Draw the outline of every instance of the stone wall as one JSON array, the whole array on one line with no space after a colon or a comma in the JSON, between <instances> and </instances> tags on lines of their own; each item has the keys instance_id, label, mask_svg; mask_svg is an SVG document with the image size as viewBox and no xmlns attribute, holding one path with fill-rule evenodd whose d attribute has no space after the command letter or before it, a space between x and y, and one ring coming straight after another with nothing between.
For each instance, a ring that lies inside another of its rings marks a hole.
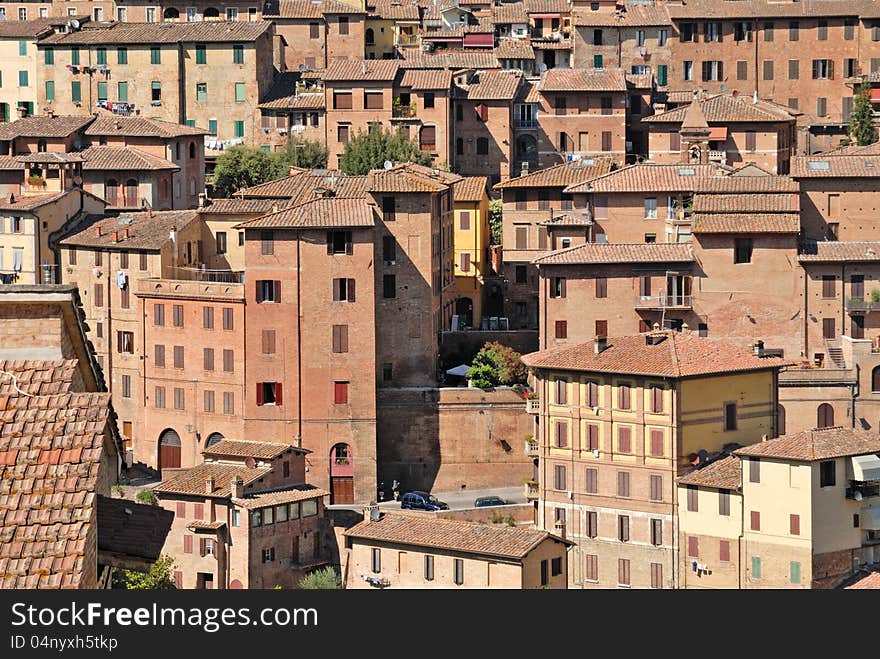
<instances>
[{"instance_id":1,"label":"stone wall","mask_svg":"<svg viewBox=\"0 0 880 659\"><path fill-rule=\"evenodd\" d=\"M389 485L395 479L401 481L403 490L424 489L430 491L474 490L521 485L532 473L532 460L524 453L524 436L534 433L534 418L526 413L523 399L510 389L504 389L488 392L477 389L457 388L407 388L403 389L379 389L377 411L378 481Z\"/></svg>"},{"instance_id":2,"label":"stone wall","mask_svg":"<svg viewBox=\"0 0 880 659\"><path fill-rule=\"evenodd\" d=\"M446 369L463 364L469 364L473 358L486 342L498 342L513 349L522 354L538 350L538 332L531 330L509 331L477 331L443 332L440 351L442 363Z\"/></svg>"}]
</instances>

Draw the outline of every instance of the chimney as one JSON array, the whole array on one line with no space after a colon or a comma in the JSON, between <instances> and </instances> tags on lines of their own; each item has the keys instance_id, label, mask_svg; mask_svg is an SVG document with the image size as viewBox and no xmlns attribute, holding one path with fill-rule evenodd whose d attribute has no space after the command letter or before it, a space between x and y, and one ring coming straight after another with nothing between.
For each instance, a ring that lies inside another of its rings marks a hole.
<instances>
[{"instance_id":1,"label":"chimney","mask_svg":"<svg viewBox=\"0 0 880 659\"><path fill-rule=\"evenodd\" d=\"M760 357L764 357L764 342L760 340L756 340L752 345L753 352L756 356Z\"/></svg>"},{"instance_id":2,"label":"chimney","mask_svg":"<svg viewBox=\"0 0 880 659\"><path fill-rule=\"evenodd\" d=\"M598 355L607 349L607 336L596 336L594 339L594 353Z\"/></svg>"},{"instance_id":3,"label":"chimney","mask_svg":"<svg viewBox=\"0 0 880 659\"><path fill-rule=\"evenodd\" d=\"M169 239L176 243L177 235L177 229L175 225L172 225L172 226L169 232Z\"/></svg>"},{"instance_id":4,"label":"chimney","mask_svg":"<svg viewBox=\"0 0 880 659\"><path fill-rule=\"evenodd\" d=\"M239 476L235 476L231 483L231 498L242 498L244 493L244 488L243 479Z\"/></svg>"},{"instance_id":5,"label":"chimney","mask_svg":"<svg viewBox=\"0 0 880 659\"><path fill-rule=\"evenodd\" d=\"M681 332L684 333L688 333L689 331L689 326L687 323L683 323L681 328Z\"/></svg>"},{"instance_id":6,"label":"chimney","mask_svg":"<svg viewBox=\"0 0 880 659\"><path fill-rule=\"evenodd\" d=\"M122 239L125 240L129 239L129 228L125 227L122 232Z\"/></svg>"},{"instance_id":7,"label":"chimney","mask_svg":"<svg viewBox=\"0 0 880 659\"><path fill-rule=\"evenodd\" d=\"M151 218L153 214L152 212L152 208L148 206L147 211L147 217L150 218Z\"/></svg>"},{"instance_id":8,"label":"chimney","mask_svg":"<svg viewBox=\"0 0 880 659\"><path fill-rule=\"evenodd\" d=\"M212 477L208 477L206 480L206 491L205 489L206 494L212 494L215 488L215 479Z\"/></svg>"},{"instance_id":9,"label":"chimney","mask_svg":"<svg viewBox=\"0 0 880 659\"><path fill-rule=\"evenodd\" d=\"M379 521L380 517L380 511L378 505L372 504L363 509L363 518L365 522Z\"/></svg>"},{"instance_id":10,"label":"chimney","mask_svg":"<svg viewBox=\"0 0 880 659\"><path fill-rule=\"evenodd\" d=\"M112 234L112 239L114 243L120 242L119 241L119 232L117 231L113 231Z\"/></svg>"},{"instance_id":11,"label":"chimney","mask_svg":"<svg viewBox=\"0 0 880 659\"><path fill-rule=\"evenodd\" d=\"M114 128L117 130L121 130L121 123L118 118L117 118L114 123Z\"/></svg>"},{"instance_id":12,"label":"chimney","mask_svg":"<svg viewBox=\"0 0 880 659\"><path fill-rule=\"evenodd\" d=\"M99 225L95 227L95 232L97 237L101 237L102 235L102 227Z\"/></svg>"},{"instance_id":13,"label":"chimney","mask_svg":"<svg viewBox=\"0 0 880 659\"><path fill-rule=\"evenodd\" d=\"M761 441L764 442L768 441L769 439L768 435L763 433Z\"/></svg>"},{"instance_id":14,"label":"chimney","mask_svg":"<svg viewBox=\"0 0 880 659\"><path fill-rule=\"evenodd\" d=\"M272 205L271 212L274 213L278 212L279 208L277 203L273 203Z\"/></svg>"}]
</instances>

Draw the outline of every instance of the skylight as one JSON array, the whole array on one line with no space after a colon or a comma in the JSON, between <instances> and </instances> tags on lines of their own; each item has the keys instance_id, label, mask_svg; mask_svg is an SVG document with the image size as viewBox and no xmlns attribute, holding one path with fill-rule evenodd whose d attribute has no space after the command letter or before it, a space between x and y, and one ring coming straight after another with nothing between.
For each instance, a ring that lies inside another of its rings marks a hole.
<instances>
[{"instance_id":1,"label":"skylight","mask_svg":"<svg viewBox=\"0 0 880 659\"><path fill-rule=\"evenodd\" d=\"M810 171L827 171L830 169L830 165L829 161L807 161L807 169Z\"/></svg>"}]
</instances>

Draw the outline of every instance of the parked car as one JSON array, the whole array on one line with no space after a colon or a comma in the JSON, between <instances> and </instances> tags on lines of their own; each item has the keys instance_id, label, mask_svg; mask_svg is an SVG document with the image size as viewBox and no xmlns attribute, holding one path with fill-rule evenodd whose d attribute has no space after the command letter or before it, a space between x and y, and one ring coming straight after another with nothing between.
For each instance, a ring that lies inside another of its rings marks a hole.
<instances>
[{"instance_id":1,"label":"parked car","mask_svg":"<svg viewBox=\"0 0 880 659\"><path fill-rule=\"evenodd\" d=\"M403 494L400 500L402 509L424 510L428 511L443 510L448 510L448 505L426 492L422 491L414 491Z\"/></svg>"},{"instance_id":2,"label":"parked car","mask_svg":"<svg viewBox=\"0 0 880 659\"><path fill-rule=\"evenodd\" d=\"M497 496L484 496L476 499L474 503L474 507L485 507L505 505L508 503L505 500Z\"/></svg>"}]
</instances>

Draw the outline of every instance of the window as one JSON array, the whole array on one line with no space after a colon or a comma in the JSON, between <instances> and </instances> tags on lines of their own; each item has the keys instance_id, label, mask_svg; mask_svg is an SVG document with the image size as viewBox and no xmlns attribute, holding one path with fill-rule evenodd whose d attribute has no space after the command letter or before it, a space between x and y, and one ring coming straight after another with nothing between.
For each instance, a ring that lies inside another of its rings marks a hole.
<instances>
[{"instance_id":1,"label":"window","mask_svg":"<svg viewBox=\"0 0 880 659\"><path fill-rule=\"evenodd\" d=\"M234 396L233 392L224 392L223 397L223 413L231 416L234 412Z\"/></svg>"},{"instance_id":2,"label":"window","mask_svg":"<svg viewBox=\"0 0 880 659\"><path fill-rule=\"evenodd\" d=\"M699 538L692 536L688 536L687 551L688 557L693 558L699 558Z\"/></svg>"},{"instance_id":3,"label":"window","mask_svg":"<svg viewBox=\"0 0 880 659\"><path fill-rule=\"evenodd\" d=\"M788 76L789 80L799 80L799 60L788 60Z\"/></svg>"},{"instance_id":4,"label":"window","mask_svg":"<svg viewBox=\"0 0 880 659\"><path fill-rule=\"evenodd\" d=\"M719 515L724 516L730 516L730 492L722 490L718 492L719 500Z\"/></svg>"},{"instance_id":5,"label":"window","mask_svg":"<svg viewBox=\"0 0 880 659\"><path fill-rule=\"evenodd\" d=\"M594 511L586 511L586 536L592 538L596 538L598 534L598 513Z\"/></svg>"},{"instance_id":6,"label":"window","mask_svg":"<svg viewBox=\"0 0 880 659\"><path fill-rule=\"evenodd\" d=\"M396 298L396 275L392 274L383 275L383 298L388 299Z\"/></svg>"},{"instance_id":7,"label":"window","mask_svg":"<svg viewBox=\"0 0 880 659\"><path fill-rule=\"evenodd\" d=\"M623 515L618 515L618 540L621 542L628 542L630 538L629 529L630 531L630 520L629 516Z\"/></svg>"},{"instance_id":8,"label":"window","mask_svg":"<svg viewBox=\"0 0 880 659\"><path fill-rule=\"evenodd\" d=\"M173 346L173 362L174 368L180 369L184 368L184 346Z\"/></svg>"},{"instance_id":9,"label":"window","mask_svg":"<svg viewBox=\"0 0 880 659\"><path fill-rule=\"evenodd\" d=\"M769 81L774 79L774 60L765 60L763 63L763 80Z\"/></svg>"},{"instance_id":10,"label":"window","mask_svg":"<svg viewBox=\"0 0 880 659\"><path fill-rule=\"evenodd\" d=\"M817 428L826 428L834 426L834 409L829 403L822 403L817 410Z\"/></svg>"},{"instance_id":11,"label":"window","mask_svg":"<svg viewBox=\"0 0 880 659\"><path fill-rule=\"evenodd\" d=\"M629 384L621 383L618 386L618 408L622 410L627 410L631 409L631 388Z\"/></svg>"},{"instance_id":12,"label":"window","mask_svg":"<svg viewBox=\"0 0 880 659\"><path fill-rule=\"evenodd\" d=\"M477 138L476 145L476 153L479 155L488 155L488 138L481 137Z\"/></svg>"},{"instance_id":13,"label":"window","mask_svg":"<svg viewBox=\"0 0 880 659\"><path fill-rule=\"evenodd\" d=\"M790 535L800 535L800 519L799 515L795 514L790 514Z\"/></svg>"},{"instance_id":14,"label":"window","mask_svg":"<svg viewBox=\"0 0 880 659\"><path fill-rule=\"evenodd\" d=\"M257 384L257 406L268 405L281 405L282 401L282 384L277 382L263 382Z\"/></svg>"},{"instance_id":15,"label":"window","mask_svg":"<svg viewBox=\"0 0 880 659\"><path fill-rule=\"evenodd\" d=\"M734 42L752 41L752 24L749 22L739 21L734 23Z\"/></svg>"},{"instance_id":16,"label":"window","mask_svg":"<svg viewBox=\"0 0 880 659\"><path fill-rule=\"evenodd\" d=\"M666 86L668 83L668 65L664 64L658 64L656 73L657 83L658 86Z\"/></svg>"},{"instance_id":17,"label":"window","mask_svg":"<svg viewBox=\"0 0 880 659\"><path fill-rule=\"evenodd\" d=\"M203 348L203 370L208 371L214 371L214 348Z\"/></svg>"},{"instance_id":18,"label":"window","mask_svg":"<svg viewBox=\"0 0 880 659\"><path fill-rule=\"evenodd\" d=\"M339 32L340 35L349 35L349 18L346 16L341 16L338 18Z\"/></svg>"},{"instance_id":19,"label":"window","mask_svg":"<svg viewBox=\"0 0 880 659\"><path fill-rule=\"evenodd\" d=\"M857 22L853 19L844 19L844 23L843 36L844 40L854 40L854 29Z\"/></svg>"},{"instance_id":20,"label":"window","mask_svg":"<svg viewBox=\"0 0 880 659\"><path fill-rule=\"evenodd\" d=\"M799 41L799 25L797 21L789 21L789 41Z\"/></svg>"},{"instance_id":21,"label":"window","mask_svg":"<svg viewBox=\"0 0 880 659\"><path fill-rule=\"evenodd\" d=\"M126 47L117 47L117 64L128 64L128 52Z\"/></svg>"},{"instance_id":22,"label":"window","mask_svg":"<svg viewBox=\"0 0 880 659\"><path fill-rule=\"evenodd\" d=\"M348 353L348 325L332 325L332 351L335 353Z\"/></svg>"},{"instance_id":23,"label":"window","mask_svg":"<svg viewBox=\"0 0 880 659\"><path fill-rule=\"evenodd\" d=\"M630 559L618 559L618 584L621 586L631 586L630 577Z\"/></svg>"},{"instance_id":24,"label":"window","mask_svg":"<svg viewBox=\"0 0 880 659\"><path fill-rule=\"evenodd\" d=\"M846 78L855 77L857 74L857 60L853 58L844 59L844 67L843 76Z\"/></svg>"},{"instance_id":25,"label":"window","mask_svg":"<svg viewBox=\"0 0 880 659\"><path fill-rule=\"evenodd\" d=\"M464 564L463 559L454 559L454 583L457 585L462 585L464 582Z\"/></svg>"},{"instance_id":26,"label":"window","mask_svg":"<svg viewBox=\"0 0 880 659\"><path fill-rule=\"evenodd\" d=\"M424 562L424 577L426 581L434 581L434 556L430 555L426 555Z\"/></svg>"},{"instance_id":27,"label":"window","mask_svg":"<svg viewBox=\"0 0 880 659\"><path fill-rule=\"evenodd\" d=\"M649 454L653 457L662 457L664 454L664 435L662 430L654 429L650 431L650 449Z\"/></svg>"},{"instance_id":28,"label":"window","mask_svg":"<svg viewBox=\"0 0 880 659\"><path fill-rule=\"evenodd\" d=\"M154 345L154 366L162 368L166 367L165 366L165 346L160 344Z\"/></svg>"},{"instance_id":29,"label":"window","mask_svg":"<svg viewBox=\"0 0 880 659\"><path fill-rule=\"evenodd\" d=\"M559 405L567 405L567 380L558 377L555 381L555 403Z\"/></svg>"},{"instance_id":30,"label":"window","mask_svg":"<svg viewBox=\"0 0 880 659\"><path fill-rule=\"evenodd\" d=\"M822 275L822 297L826 299L832 299L836 297L836 285L835 283L836 279L835 275Z\"/></svg>"},{"instance_id":31,"label":"window","mask_svg":"<svg viewBox=\"0 0 880 659\"><path fill-rule=\"evenodd\" d=\"M682 67L683 75L683 80L688 81L693 81L693 61L683 61L683 69Z\"/></svg>"},{"instance_id":32,"label":"window","mask_svg":"<svg viewBox=\"0 0 880 659\"><path fill-rule=\"evenodd\" d=\"M659 546L663 544L663 535L662 531L663 527L663 522L659 519L650 519L650 540L652 545Z\"/></svg>"},{"instance_id":33,"label":"window","mask_svg":"<svg viewBox=\"0 0 880 659\"><path fill-rule=\"evenodd\" d=\"M554 483L557 490L566 490L566 467L563 465L556 465L554 471L554 475L555 479Z\"/></svg>"},{"instance_id":34,"label":"window","mask_svg":"<svg viewBox=\"0 0 880 659\"><path fill-rule=\"evenodd\" d=\"M584 578L588 581L598 581L598 555L585 555L584 570Z\"/></svg>"},{"instance_id":35,"label":"window","mask_svg":"<svg viewBox=\"0 0 880 659\"><path fill-rule=\"evenodd\" d=\"M244 121L234 121L234 131L235 137L244 137L245 133L244 125Z\"/></svg>"},{"instance_id":36,"label":"window","mask_svg":"<svg viewBox=\"0 0 880 659\"><path fill-rule=\"evenodd\" d=\"M644 198L644 215L645 219L657 219L657 197L652 197L650 198Z\"/></svg>"},{"instance_id":37,"label":"window","mask_svg":"<svg viewBox=\"0 0 880 659\"><path fill-rule=\"evenodd\" d=\"M594 494L598 492L598 471L594 468L587 468L585 475L585 489L586 493Z\"/></svg>"},{"instance_id":38,"label":"window","mask_svg":"<svg viewBox=\"0 0 880 659\"><path fill-rule=\"evenodd\" d=\"M824 461L820 463L820 487L831 487L836 485L836 463L833 459L828 461Z\"/></svg>"},{"instance_id":39,"label":"window","mask_svg":"<svg viewBox=\"0 0 880 659\"><path fill-rule=\"evenodd\" d=\"M567 321L561 320L556 320L554 326L556 339L567 339Z\"/></svg>"},{"instance_id":40,"label":"window","mask_svg":"<svg viewBox=\"0 0 880 659\"><path fill-rule=\"evenodd\" d=\"M593 381L588 381L585 383L586 389L586 403L588 407L598 407L599 403L599 386L597 382Z\"/></svg>"},{"instance_id":41,"label":"window","mask_svg":"<svg viewBox=\"0 0 880 659\"><path fill-rule=\"evenodd\" d=\"M207 83L196 83L196 102L207 102Z\"/></svg>"},{"instance_id":42,"label":"window","mask_svg":"<svg viewBox=\"0 0 880 659\"><path fill-rule=\"evenodd\" d=\"M723 61L704 61L702 64L702 77L703 81L719 81L723 80Z\"/></svg>"},{"instance_id":43,"label":"window","mask_svg":"<svg viewBox=\"0 0 880 659\"><path fill-rule=\"evenodd\" d=\"M133 354L134 350L134 333L130 331L117 331L117 351L120 353L124 353Z\"/></svg>"},{"instance_id":44,"label":"window","mask_svg":"<svg viewBox=\"0 0 880 659\"><path fill-rule=\"evenodd\" d=\"M81 103L81 83L78 81L71 81L71 99L73 103Z\"/></svg>"},{"instance_id":45,"label":"window","mask_svg":"<svg viewBox=\"0 0 880 659\"><path fill-rule=\"evenodd\" d=\"M244 64L244 46L236 44L237 45L233 45L233 64Z\"/></svg>"},{"instance_id":46,"label":"window","mask_svg":"<svg viewBox=\"0 0 880 659\"><path fill-rule=\"evenodd\" d=\"M618 472L617 487L617 494L619 497L630 498L630 476L629 472L620 471Z\"/></svg>"},{"instance_id":47,"label":"window","mask_svg":"<svg viewBox=\"0 0 880 659\"><path fill-rule=\"evenodd\" d=\"M196 48L196 64L206 64L206 46L203 44L197 44L195 48Z\"/></svg>"},{"instance_id":48,"label":"window","mask_svg":"<svg viewBox=\"0 0 880 659\"><path fill-rule=\"evenodd\" d=\"M727 431L732 431L737 429L737 404L734 402L729 402L724 404L723 412L724 430Z\"/></svg>"},{"instance_id":49,"label":"window","mask_svg":"<svg viewBox=\"0 0 880 659\"><path fill-rule=\"evenodd\" d=\"M719 560L722 562L730 562L730 541L724 540L719 541Z\"/></svg>"},{"instance_id":50,"label":"window","mask_svg":"<svg viewBox=\"0 0 880 659\"><path fill-rule=\"evenodd\" d=\"M523 284L527 283L527 273L526 266L522 265L516 265L515 268L515 282L518 284ZM519 232L517 235L517 239L519 239ZM523 247L517 247L517 249L521 249ZM517 244L519 245L519 241Z\"/></svg>"},{"instance_id":51,"label":"window","mask_svg":"<svg viewBox=\"0 0 880 659\"><path fill-rule=\"evenodd\" d=\"M340 301L355 302L355 280L352 279L337 278L333 280L333 301Z\"/></svg>"},{"instance_id":52,"label":"window","mask_svg":"<svg viewBox=\"0 0 880 659\"><path fill-rule=\"evenodd\" d=\"M750 529L753 531L760 531L761 527L761 519L759 511L750 511Z\"/></svg>"},{"instance_id":53,"label":"window","mask_svg":"<svg viewBox=\"0 0 880 659\"><path fill-rule=\"evenodd\" d=\"M551 576L558 576L562 575L563 570L562 565L562 557L551 558Z\"/></svg>"},{"instance_id":54,"label":"window","mask_svg":"<svg viewBox=\"0 0 880 659\"><path fill-rule=\"evenodd\" d=\"M281 282L277 280L256 280L256 303L280 303L281 299Z\"/></svg>"},{"instance_id":55,"label":"window","mask_svg":"<svg viewBox=\"0 0 880 659\"><path fill-rule=\"evenodd\" d=\"M595 298L607 298L607 277L603 276L597 276L595 279Z\"/></svg>"},{"instance_id":56,"label":"window","mask_svg":"<svg viewBox=\"0 0 880 659\"><path fill-rule=\"evenodd\" d=\"M55 100L55 85L54 81L45 81L45 94L47 102Z\"/></svg>"},{"instance_id":57,"label":"window","mask_svg":"<svg viewBox=\"0 0 880 659\"><path fill-rule=\"evenodd\" d=\"M244 102L246 99L246 86L244 82L235 82L235 102Z\"/></svg>"},{"instance_id":58,"label":"window","mask_svg":"<svg viewBox=\"0 0 880 659\"><path fill-rule=\"evenodd\" d=\"M658 29L657 40L658 41L657 45L660 47L664 47L667 45L668 37L668 30L664 28L660 28L662 29Z\"/></svg>"},{"instance_id":59,"label":"window","mask_svg":"<svg viewBox=\"0 0 880 659\"><path fill-rule=\"evenodd\" d=\"M752 239L748 238L736 238L734 245L734 263L736 264L751 263L753 247Z\"/></svg>"},{"instance_id":60,"label":"window","mask_svg":"<svg viewBox=\"0 0 880 659\"><path fill-rule=\"evenodd\" d=\"M833 78L833 60L827 59L816 59L812 61L812 79L829 79Z\"/></svg>"},{"instance_id":61,"label":"window","mask_svg":"<svg viewBox=\"0 0 880 659\"><path fill-rule=\"evenodd\" d=\"M697 487L693 485L686 485L687 497L687 510L690 512L698 512L699 510L698 499L699 495L699 491Z\"/></svg>"},{"instance_id":62,"label":"window","mask_svg":"<svg viewBox=\"0 0 880 659\"><path fill-rule=\"evenodd\" d=\"M346 254L352 255L353 251L352 231L327 231L327 255Z\"/></svg>"},{"instance_id":63,"label":"window","mask_svg":"<svg viewBox=\"0 0 880 659\"><path fill-rule=\"evenodd\" d=\"M334 404L347 404L349 400L349 382L343 381L335 381L333 390L334 392Z\"/></svg>"}]
</instances>

